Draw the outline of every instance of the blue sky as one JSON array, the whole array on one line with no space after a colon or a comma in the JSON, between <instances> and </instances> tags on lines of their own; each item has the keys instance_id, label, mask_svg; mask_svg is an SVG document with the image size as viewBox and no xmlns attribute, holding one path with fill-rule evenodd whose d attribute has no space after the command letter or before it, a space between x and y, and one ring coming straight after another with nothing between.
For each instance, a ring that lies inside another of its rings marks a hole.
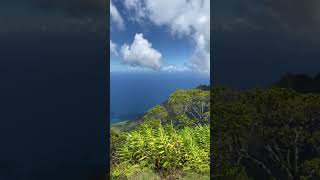
<instances>
[{"instance_id":1,"label":"blue sky","mask_svg":"<svg viewBox=\"0 0 320 180\"><path fill-rule=\"evenodd\" d=\"M133 71L151 71L155 72L164 71L179 71L183 72L188 71L209 75L210 59L210 4L210 0L195 0L191 1L183 0L177 0L173 3L169 0L110 0L110 7L111 25L110 43L111 59L110 57L111 72L122 71L120 72Z\"/></svg>"}]
</instances>

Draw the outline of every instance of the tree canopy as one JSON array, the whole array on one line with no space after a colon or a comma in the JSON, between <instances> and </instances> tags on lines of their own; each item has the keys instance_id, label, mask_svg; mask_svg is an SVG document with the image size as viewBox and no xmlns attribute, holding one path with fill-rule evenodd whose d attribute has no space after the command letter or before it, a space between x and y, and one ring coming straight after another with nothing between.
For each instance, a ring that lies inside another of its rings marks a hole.
<instances>
[{"instance_id":1,"label":"tree canopy","mask_svg":"<svg viewBox=\"0 0 320 180\"><path fill-rule=\"evenodd\" d=\"M216 89L211 93L212 103L213 142L214 146L213 153L215 154L214 173L217 178L230 178L237 179L238 176L245 173L246 179L252 178L255 179L309 179L320 178L319 173L319 159L320 153L319 149L320 117L320 95L316 94L302 94L289 89L272 88L261 90L258 89L244 92Z\"/></svg>"}]
</instances>

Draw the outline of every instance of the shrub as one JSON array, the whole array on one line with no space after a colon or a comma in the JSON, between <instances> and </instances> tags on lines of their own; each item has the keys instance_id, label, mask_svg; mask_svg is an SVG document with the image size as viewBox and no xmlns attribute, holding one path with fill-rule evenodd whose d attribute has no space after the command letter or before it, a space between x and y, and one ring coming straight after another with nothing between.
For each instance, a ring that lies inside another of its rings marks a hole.
<instances>
[{"instance_id":1,"label":"shrub","mask_svg":"<svg viewBox=\"0 0 320 180\"><path fill-rule=\"evenodd\" d=\"M119 165L118 169L125 165L130 165L131 167L121 173L127 174L133 167L148 168L158 173L162 176L167 176L173 173L181 171L188 172L196 172L194 173L209 175L210 165L209 167L210 157L210 133L208 125L200 125L193 128L187 127L177 131L171 126L161 126L154 129L147 124L143 124L140 129L127 134L125 143L119 149L115 154L122 164ZM121 171L116 170L115 175Z\"/></svg>"}]
</instances>

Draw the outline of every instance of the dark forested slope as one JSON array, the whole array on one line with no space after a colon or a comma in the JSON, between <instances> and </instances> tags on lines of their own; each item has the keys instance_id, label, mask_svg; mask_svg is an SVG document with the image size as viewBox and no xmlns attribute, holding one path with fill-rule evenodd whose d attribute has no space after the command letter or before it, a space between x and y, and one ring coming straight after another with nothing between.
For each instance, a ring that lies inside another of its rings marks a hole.
<instances>
[{"instance_id":1,"label":"dark forested slope","mask_svg":"<svg viewBox=\"0 0 320 180\"><path fill-rule=\"evenodd\" d=\"M300 93L290 89L279 88L259 89L240 92L228 89L216 88L211 92L211 99L213 134L212 140L214 149L210 150L214 153L214 174L216 179L248 179L265 180L276 179L287 180L306 179L304 180L320 179L320 95L313 93Z\"/></svg>"}]
</instances>

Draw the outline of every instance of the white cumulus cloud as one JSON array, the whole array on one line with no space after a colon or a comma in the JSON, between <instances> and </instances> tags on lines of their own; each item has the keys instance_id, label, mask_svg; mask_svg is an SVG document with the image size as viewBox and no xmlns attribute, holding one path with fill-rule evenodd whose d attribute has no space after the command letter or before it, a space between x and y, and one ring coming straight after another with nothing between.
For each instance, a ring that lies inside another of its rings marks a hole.
<instances>
[{"instance_id":1,"label":"white cumulus cloud","mask_svg":"<svg viewBox=\"0 0 320 180\"><path fill-rule=\"evenodd\" d=\"M117 47L117 43L116 45L113 41L112 43L112 40L110 40L110 52L115 55L118 56Z\"/></svg>"},{"instance_id":2,"label":"white cumulus cloud","mask_svg":"<svg viewBox=\"0 0 320 180\"><path fill-rule=\"evenodd\" d=\"M111 21L112 21L116 24L119 29L123 29L124 27L124 21L118 10L114 4L113 5L112 0L110 0L110 11Z\"/></svg>"},{"instance_id":3,"label":"white cumulus cloud","mask_svg":"<svg viewBox=\"0 0 320 180\"><path fill-rule=\"evenodd\" d=\"M146 15L147 10L145 6L144 7L144 3L143 0L125 0L124 3L124 4L127 9L134 10L135 16L133 17L128 17L132 20L134 20L141 23L144 18L147 14Z\"/></svg>"},{"instance_id":4,"label":"white cumulus cloud","mask_svg":"<svg viewBox=\"0 0 320 180\"><path fill-rule=\"evenodd\" d=\"M152 47L152 45L148 40L143 37L143 34L136 34L133 42L131 45L125 44L121 47L120 52L122 59L122 63L130 65L134 67L142 67L149 68L155 70L159 70L161 67L163 63L162 62L162 54Z\"/></svg>"},{"instance_id":5,"label":"white cumulus cloud","mask_svg":"<svg viewBox=\"0 0 320 180\"><path fill-rule=\"evenodd\" d=\"M191 39L194 43L194 53L190 60L189 64L194 70L206 73L210 73L210 0L141 0L139 4L135 3L138 0L125 0L125 6L126 8L135 12L137 19L137 21L141 21L141 17L149 20L155 24L160 26L164 26L168 27L173 35L177 35L179 37L186 37Z\"/></svg>"}]
</instances>

